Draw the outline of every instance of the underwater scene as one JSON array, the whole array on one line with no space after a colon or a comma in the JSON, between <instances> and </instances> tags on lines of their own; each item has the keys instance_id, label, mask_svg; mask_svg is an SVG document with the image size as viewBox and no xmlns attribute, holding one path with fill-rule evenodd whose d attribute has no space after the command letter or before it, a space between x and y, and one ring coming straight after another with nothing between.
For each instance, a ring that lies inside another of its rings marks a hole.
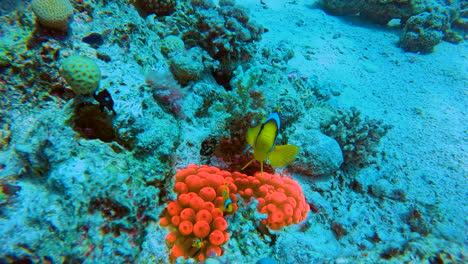
<instances>
[{"instance_id":1,"label":"underwater scene","mask_svg":"<svg viewBox=\"0 0 468 264\"><path fill-rule=\"evenodd\" d=\"M0 0L0 264L151 264L349 264L360 263L443 264L468 263L468 177L467 168L468 124L468 1L462 0L45 0Z\"/></svg>"}]
</instances>

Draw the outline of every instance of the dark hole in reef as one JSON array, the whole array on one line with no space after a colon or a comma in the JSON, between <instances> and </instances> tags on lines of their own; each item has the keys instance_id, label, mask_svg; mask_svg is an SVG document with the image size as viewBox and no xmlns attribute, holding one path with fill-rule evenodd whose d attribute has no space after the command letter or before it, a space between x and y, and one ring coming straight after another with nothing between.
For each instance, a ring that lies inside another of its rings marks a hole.
<instances>
[{"instance_id":1,"label":"dark hole in reef","mask_svg":"<svg viewBox=\"0 0 468 264\"><path fill-rule=\"evenodd\" d=\"M96 211L99 211L106 217L110 220L120 219L126 216L130 213L130 209L129 209L125 206L115 201L108 198L93 198L90 203L89 208L90 212L93 213Z\"/></svg>"},{"instance_id":2,"label":"dark hole in reef","mask_svg":"<svg viewBox=\"0 0 468 264\"><path fill-rule=\"evenodd\" d=\"M5 258L0 258L0 263L5 263L20 264L30 264L34 263L32 260L27 257L24 257L20 258L16 256L11 255L7 255L3 257ZM5 259L6 259L5 262L3 262L4 260Z\"/></svg>"},{"instance_id":3,"label":"dark hole in reef","mask_svg":"<svg viewBox=\"0 0 468 264\"><path fill-rule=\"evenodd\" d=\"M270 239L270 243L269 241L270 246L274 246L276 242L277 238L277 235L273 233L271 233L267 226L260 223L257 226L256 230L260 233L262 238L263 238L264 240L267 235Z\"/></svg>"},{"instance_id":4,"label":"dark hole in reef","mask_svg":"<svg viewBox=\"0 0 468 264\"><path fill-rule=\"evenodd\" d=\"M77 132L83 137L87 139L99 139L104 142L111 142L116 140L117 138L112 124L113 118L112 116L107 114L105 111L101 111L99 106L94 104L86 103L80 103L75 109L72 119L73 129Z\"/></svg>"},{"instance_id":5,"label":"dark hole in reef","mask_svg":"<svg viewBox=\"0 0 468 264\"><path fill-rule=\"evenodd\" d=\"M64 85L60 84L55 84L50 87L49 93L52 97L53 96L66 100L69 100L73 98L74 97L74 93L70 90L72 89L65 89Z\"/></svg>"},{"instance_id":6,"label":"dark hole in reef","mask_svg":"<svg viewBox=\"0 0 468 264\"><path fill-rule=\"evenodd\" d=\"M337 240L339 240L344 236L348 234L347 230L343 227L343 225L339 223L334 222L331 224L331 228Z\"/></svg>"},{"instance_id":7,"label":"dark hole in reef","mask_svg":"<svg viewBox=\"0 0 468 264\"><path fill-rule=\"evenodd\" d=\"M27 45L28 49L33 49L34 47L38 47L43 42L49 41L51 38L60 42L64 42L66 41L68 37L72 35L72 30L73 29L69 28L65 31L54 29L48 28L44 26L42 26L37 20L35 23L35 27L31 35L32 36L28 41L26 45Z\"/></svg>"},{"instance_id":8,"label":"dark hole in reef","mask_svg":"<svg viewBox=\"0 0 468 264\"><path fill-rule=\"evenodd\" d=\"M399 249L395 248L388 248L388 249L381 253L380 256L382 258L388 260L393 259L391 258L395 257L400 254L400 253Z\"/></svg>"},{"instance_id":9,"label":"dark hole in reef","mask_svg":"<svg viewBox=\"0 0 468 264\"><path fill-rule=\"evenodd\" d=\"M71 255L67 255L63 256L65 257L62 263L69 264L81 264L85 262L85 259L82 258L77 256Z\"/></svg>"},{"instance_id":10,"label":"dark hole in reef","mask_svg":"<svg viewBox=\"0 0 468 264\"><path fill-rule=\"evenodd\" d=\"M232 91L232 87L230 85L230 81L232 77L232 75L233 74L222 71L215 71L214 73L213 71L213 76L217 83L222 86L228 91Z\"/></svg>"},{"instance_id":11,"label":"dark hole in reef","mask_svg":"<svg viewBox=\"0 0 468 264\"><path fill-rule=\"evenodd\" d=\"M146 186L152 186L160 190L160 193L158 194L159 202L158 204L164 204L168 201L170 196L169 193L168 189L164 186L166 186L169 184L166 180L166 182L156 181L157 180L153 181L148 181L146 182ZM171 177L170 173L165 173L165 179L171 179Z\"/></svg>"},{"instance_id":12,"label":"dark hole in reef","mask_svg":"<svg viewBox=\"0 0 468 264\"><path fill-rule=\"evenodd\" d=\"M0 184L0 194L4 195L5 196L10 196L17 195L17 191L18 193L21 189L21 187L16 185L13 185L5 182Z\"/></svg>"}]
</instances>

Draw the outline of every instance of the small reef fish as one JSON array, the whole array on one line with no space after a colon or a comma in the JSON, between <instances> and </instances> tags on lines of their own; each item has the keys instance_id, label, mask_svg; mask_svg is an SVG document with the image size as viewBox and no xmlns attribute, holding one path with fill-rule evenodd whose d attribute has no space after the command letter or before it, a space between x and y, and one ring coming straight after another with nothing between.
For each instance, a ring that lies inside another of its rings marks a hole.
<instances>
[{"instance_id":1,"label":"small reef fish","mask_svg":"<svg viewBox=\"0 0 468 264\"><path fill-rule=\"evenodd\" d=\"M198 248L200 248L204 245L203 240L199 238L195 239L192 242L192 247L200 249Z\"/></svg>"},{"instance_id":2,"label":"small reef fish","mask_svg":"<svg viewBox=\"0 0 468 264\"><path fill-rule=\"evenodd\" d=\"M229 190L228 183L224 183L222 187L222 194L223 202L220 208L219 209L220 211L230 213L233 211L233 206L232 201L230 198L230 194Z\"/></svg>"},{"instance_id":3,"label":"small reef fish","mask_svg":"<svg viewBox=\"0 0 468 264\"><path fill-rule=\"evenodd\" d=\"M115 116L116 114L116 113L113 107L114 106L114 102L110 94L107 89L105 89L103 90L97 94L93 94L94 99L97 101L98 101L100 108L101 111L104 111L104 108L107 108L108 111L112 111Z\"/></svg>"},{"instance_id":4,"label":"small reef fish","mask_svg":"<svg viewBox=\"0 0 468 264\"><path fill-rule=\"evenodd\" d=\"M300 148L294 145L281 145L277 146L276 143L280 128L280 122L279 107L278 110L272 113L266 118L264 118L260 124L255 127L249 129L247 133L247 143L253 148L254 154L254 158L245 165L241 170L245 169L249 165L256 160L260 162L262 176L263 174L263 162L268 159L270 164L273 168L277 168L286 166L294 160L299 152Z\"/></svg>"}]
</instances>

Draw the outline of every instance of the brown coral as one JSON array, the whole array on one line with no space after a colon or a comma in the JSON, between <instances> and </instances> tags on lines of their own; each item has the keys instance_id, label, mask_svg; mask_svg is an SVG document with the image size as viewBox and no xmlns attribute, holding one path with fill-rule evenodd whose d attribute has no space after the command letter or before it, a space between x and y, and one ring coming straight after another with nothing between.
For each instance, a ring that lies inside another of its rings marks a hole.
<instances>
[{"instance_id":1,"label":"brown coral","mask_svg":"<svg viewBox=\"0 0 468 264\"><path fill-rule=\"evenodd\" d=\"M134 3L135 6L143 17L151 14L155 14L158 16L164 16L172 14L175 10L176 3L175 0L135 0Z\"/></svg>"},{"instance_id":2,"label":"brown coral","mask_svg":"<svg viewBox=\"0 0 468 264\"><path fill-rule=\"evenodd\" d=\"M5 123L1 125L0 130L0 150L3 150L7 148L9 144L11 138L11 134L10 125L6 123Z\"/></svg>"}]
</instances>

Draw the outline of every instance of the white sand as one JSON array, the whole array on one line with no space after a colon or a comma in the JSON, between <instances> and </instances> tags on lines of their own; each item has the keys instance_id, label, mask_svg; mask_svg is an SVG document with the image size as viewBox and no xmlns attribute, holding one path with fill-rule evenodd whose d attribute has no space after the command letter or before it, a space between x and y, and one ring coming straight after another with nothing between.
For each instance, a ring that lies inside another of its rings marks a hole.
<instances>
[{"instance_id":1,"label":"white sand","mask_svg":"<svg viewBox=\"0 0 468 264\"><path fill-rule=\"evenodd\" d=\"M288 63L292 73L296 71L304 75L317 75L322 85L341 91L341 95L333 98L331 102L339 107L356 107L369 117L383 120L394 127L384 139L382 145L387 157L379 171L374 168L364 169L355 177L366 186L385 178L395 188L405 190L407 202L354 201L350 199L344 204L334 206L365 208L377 205L375 215L393 213L401 216L389 218L399 222L393 223L395 227L405 227L406 217L411 208L423 209L429 216L423 214L423 219L432 219L433 233L429 239L442 239L447 247L453 241L460 245L466 241L467 183L466 172L467 120L466 116L468 77L467 43L456 45L445 42L438 44L433 53L426 55L406 53L397 46L400 30L398 26L376 26L354 18L343 18L331 16L313 6L314 1L301 1L297 4L290 4L280 0L265 0L268 8L263 8L259 1L249 0L244 3L252 10L251 16L270 31L264 34L261 45L275 45L282 40L287 40L295 50L295 57ZM368 230L355 230L368 234L378 226L391 228L391 223L372 222L372 215ZM405 236L394 229L386 239L392 241ZM362 220L363 215L350 211L355 219L348 219L349 223ZM324 250L331 252L336 245L322 241ZM344 248L358 242L350 240L338 247ZM317 231L310 240L313 244L321 234ZM313 50L310 61L303 56ZM326 233L330 230L319 229Z\"/></svg>"}]
</instances>

